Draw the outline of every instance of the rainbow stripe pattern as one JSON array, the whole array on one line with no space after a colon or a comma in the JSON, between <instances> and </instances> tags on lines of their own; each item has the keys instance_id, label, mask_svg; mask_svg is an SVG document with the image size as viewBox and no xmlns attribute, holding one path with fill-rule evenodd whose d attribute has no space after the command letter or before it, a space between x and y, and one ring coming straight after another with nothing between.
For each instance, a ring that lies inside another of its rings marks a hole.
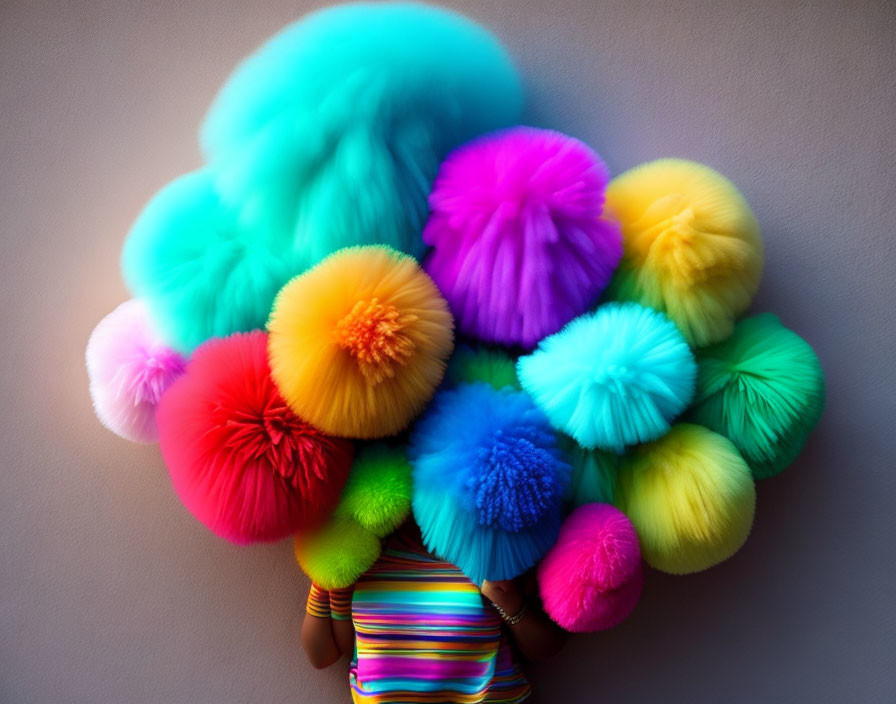
<instances>
[{"instance_id":1,"label":"rainbow stripe pattern","mask_svg":"<svg viewBox=\"0 0 896 704\"><path fill-rule=\"evenodd\" d=\"M349 673L353 702L399 703L407 704L456 702L460 704L521 702L529 697L530 687L514 658L497 614L485 603L476 586L455 566L427 554L416 536L406 529L395 534L379 560L356 584L352 606L352 614L356 632L356 649Z\"/></svg>"}]
</instances>

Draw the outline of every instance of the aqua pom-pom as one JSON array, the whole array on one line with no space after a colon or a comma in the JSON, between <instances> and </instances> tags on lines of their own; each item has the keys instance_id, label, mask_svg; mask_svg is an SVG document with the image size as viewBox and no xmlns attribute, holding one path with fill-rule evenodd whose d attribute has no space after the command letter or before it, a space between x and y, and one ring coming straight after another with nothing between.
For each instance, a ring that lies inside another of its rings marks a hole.
<instances>
[{"instance_id":1,"label":"aqua pom-pom","mask_svg":"<svg viewBox=\"0 0 896 704\"><path fill-rule=\"evenodd\" d=\"M688 413L695 421L727 437L744 456L756 480L779 474L796 458L821 415L825 399L824 375L817 356L809 344L797 334L783 326L774 314L763 314L739 321L730 339L698 351L698 385L694 404Z\"/></svg>"},{"instance_id":2,"label":"aqua pom-pom","mask_svg":"<svg viewBox=\"0 0 896 704\"><path fill-rule=\"evenodd\" d=\"M284 29L243 62L221 90L203 124L200 137L206 165L200 173L161 191L130 233L123 267L130 288L145 300L174 347L187 353L207 338L262 327L275 295L288 280L342 247L380 242L420 258L425 249L420 235L428 213L427 197L441 161L450 150L477 135L517 123L522 103L521 83L507 53L490 33L454 12L420 4L362 3L323 9Z\"/></svg>"},{"instance_id":3,"label":"aqua pom-pom","mask_svg":"<svg viewBox=\"0 0 896 704\"><path fill-rule=\"evenodd\" d=\"M475 582L513 578L533 566L555 540L560 526L562 500L568 489L570 471L545 417L524 393L506 388L499 391L483 383L461 385L458 389L439 392L413 432L409 454L413 467L414 486L413 511L428 549L459 567Z\"/></svg>"},{"instance_id":4,"label":"aqua pom-pom","mask_svg":"<svg viewBox=\"0 0 896 704\"><path fill-rule=\"evenodd\" d=\"M584 449L598 448L620 452L628 445L655 440L667 432L673 419L686 408L694 393L696 366L692 352L676 326L663 314L635 303L611 303L600 307L596 312L576 318L558 333L543 340L534 352L518 360L518 375L522 385L548 417L555 428L571 435Z\"/></svg>"}]
</instances>

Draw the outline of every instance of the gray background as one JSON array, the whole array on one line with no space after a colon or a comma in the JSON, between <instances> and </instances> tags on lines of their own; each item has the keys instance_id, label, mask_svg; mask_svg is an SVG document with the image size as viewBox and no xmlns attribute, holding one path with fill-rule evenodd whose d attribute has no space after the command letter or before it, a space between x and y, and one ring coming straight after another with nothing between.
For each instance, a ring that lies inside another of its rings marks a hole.
<instances>
[{"instance_id":1,"label":"gray background","mask_svg":"<svg viewBox=\"0 0 896 704\"><path fill-rule=\"evenodd\" d=\"M596 146L615 173L650 158L672 155L708 162L742 187L764 227L768 265L755 310L773 310L816 346L829 378L828 409L803 456L786 474L760 484L755 529L745 548L726 564L687 579L650 573L641 604L628 622L611 632L573 639L559 659L531 671L539 702L832 702L896 701L894 594L894 264L896 97L893 6L883 2L671 1L450 2L497 32L516 56L528 86L531 121L567 131ZM315 673L302 659L298 634L306 586L285 544L238 550L206 532L177 502L156 449L133 446L104 431L92 415L81 355L92 325L127 296L117 269L123 235L147 198L166 181L200 163L194 133L207 104L236 61L314 2L76 2L22 0L0 4L0 171L2 438L0 469L0 702L342 702L348 699L344 668Z\"/></svg>"}]
</instances>

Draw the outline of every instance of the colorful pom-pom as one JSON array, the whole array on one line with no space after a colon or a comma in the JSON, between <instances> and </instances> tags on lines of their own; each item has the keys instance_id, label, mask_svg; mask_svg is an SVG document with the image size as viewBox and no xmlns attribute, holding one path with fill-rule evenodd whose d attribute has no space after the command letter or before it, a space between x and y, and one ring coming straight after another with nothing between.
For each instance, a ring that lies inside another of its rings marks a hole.
<instances>
[{"instance_id":1,"label":"colorful pom-pom","mask_svg":"<svg viewBox=\"0 0 896 704\"><path fill-rule=\"evenodd\" d=\"M474 581L511 579L531 567L555 541L560 523L560 506L569 484L569 466L563 459L546 419L523 393L506 388L498 390L480 382L439 393L414 430L410 452L414 481L413 511L427 547L459 567Z\"/></svg>"},{"instance_id":2,"label":"colorful pom-pom","mask_svg":"<svg viewBox=\"0 0 896 704\"><path fill-rule=\"evenodd\" d=\"M297 561L308 577L321 588L329 590L340 589L350 586L375 563L381 553L381 543L378 537L364 528L349 516L333 516L322 529L311 532L297 535L294 541L294 550Z\"/></svg>"},{"instance_id":3,"label":"colorful pom-pom","mask_svg":"<svg viewBox=\"0 0 896 704\"><path fill-rule=\"evenodd\" d=\"M86 362L90 385L90 392L96 414L103 425L116 434L128 440L143 443L154 443L158 437L156 410L164 392L183 372L186 366L186 360L166 344L150 317L143 300L133 299L122 304L100 321L90 336L86 350Z\"/></svg>"},{"instance_id":4,"label":"colorful pom-pom","mask_svg":"<svg viewBox=\"0 0 896 704\"><path fill-rule=\"evenodd\" d=\"M583 448L570 438L562 435L557 440L571 464L571 480L567 501L573 508L589 503L614 503L618 467L620 459L617 454L596 449L590 450Z\"/></svg>"},{"instance_id":5,"label":"colorful pom-pom","mask_svg":"<svg viewBox=\"0 0 896 704\"><path fill-rule=\"evenodd\" d=\"M420 257L425 249L419 236L428 214L427 196L442 160L451 149L477 135L516 123L522 106L521 83L506 52L489 32L453 12L420 4L367 3L323 9L284 29L239 66L217 97L202 126L201 141L207 165L199 174L187 176L159 193L129 235L123 263L127 282L136 295L146 298L166 337L181 351L190 351L207 338L262 327L276 293L288 280L343 246L383 243Z\"/></svg>"},{"instance_id":6,"label":"colorful pom-pom","mask_svg":"<svg viewBox=\"0 0 896 704\"><path fill-rule=\"evenodd\" d=\"M480 346L458 345L449 361L443 385L447 388L454 388L462 384L481 382L486 383L496 389L501 389L507 387L517 390L521 388L517 378L515 360L503 350Z\"/></svg>"},{"instance_id":7,"label":"colorful pom-pom","mask_svg":"<svg viewBox=\"0 0 896 704\"><path fill-rule=\"evenodd\" d=\"M276 299L268 324L270 333L269 348L272 374L282 394L297 414L325 432L338 436L368 439L400 433L426 405L443 377L446 362L453 348L453 324L448 308L431 279L421 270L414 259L381 245L343 249L285 286Z\"/></svg>"},{"instance_id":8,"label":"colorful pom-pom","mask_svg":"<svg viewBox=\"0 0 896 704\"><path fill-rule=\"evenodd\" d=\"M270 378L267 356L267 334L257 331L209 341L196 350L185 372L165 393L157 413L161 449L176 491L187 508L215 534L237 543L275 540L322 523L337 504L352 462L353 450L350 442L327 437L293 414Z\"/></svg>"},{"instance_id":9,"label":"colorful pom-pom","mask_svg":"<svg viewBox=\"0 0 896 704\"><path fill-rule=\"evenodd\" d=\"M360 449L357 454L339 503L336 514L350 516L365 529L382 538L396 529L409 515L411 507L411 467L403 450L382 445L370 445Z\"/></svg>"},{"instance_id":10,"label":"colorful pom-pom","mask_svg":"<svg viewBox=\"0 0 896 704\"><path fill-rule=\"evenodd\" d=\"M429 199L431 211L422 239L434 248L424 265L448 300L460 331L489 342L530 347L543 337L554 332L593 303L608 282L623 252L618 224L602 217L608 170L598 155L580 141L553 131L519 127L482 137L454 151L443 163Z\"/></svg>"},{"instance_id":11,"label":"colorful pom-pom","mask_svg":"<svg viewBox=\"0 0 896 704\"><path fill-rule=\"evenodd\" d=\"M651 444L634 448L624 459L619 470L616 504L636 526L643 558L654 568L673 574L684 574L700 571L728 559L744 544L752 525L755 507L755 486L749 468L732 443L724 437L700 426L679 423L663 438Z\"/></svg>"},{"instance_id":12,"label":"colorful pom-pom","mask_svg":"<svg viewBox=\"0 0 896 704\"><path fill-rule=\"evenodd\" d=\"M701 346L722 340L731 334L735 318L746 310L758 287L763 265L763 248L757 221L743 197L731 182L707 166L679 159L663 159L639 166L613 179L607 190L607 210L621 222L624 250L623 259L608 289L610 295L620 300L633 300L666 312L692 345Z\"/></svg>"},{"instance_id":13,"label":"colorful pom-pom","mask_svg":"<svg viewBox=\"0 0 896 704\"><path fill-rule=\"evenodd\" d=\"M635 303L611 303L572 321L562 331L543 340L534 352L518 360L518 374L522 385L557 428L573 437L586 449L598 448L620 452L628 445L654 440L668 431L670 422L688 406L694 392L696 367L692 352L676 326L663 314Z\"/></svg>"},{"instance_id":14,"label":"colorful pom-pom","mask_svg":"<svg viewBox=\"0 0 896 704\"><path fill-rule=\"evenodd\" d=\"M694 403L689 413L695 421L729 438L748 462L756 479L777 475L796 458L821 415L825 399L824 377L818 358L808 343L795 333L784 327L775 315L763 314L738 322L730 339L698 351L698 384Z\"/></svg>"},{"instance_id":15,"label":"colorful pom-pom","mask_svg":"<svg viewBox=\"0 0 896 704\"><path fill-rule=\"evenodd\" d=\"M591 632L611 628L627 618L637 603L642 590L643 578L638 540L634 527L624 514L612 506L600 503L590 503L579 507L563 522L557 542L539 565L537 576L542 603L547 614L565 630L573 632Z\"/></svg>"}]
</instances>

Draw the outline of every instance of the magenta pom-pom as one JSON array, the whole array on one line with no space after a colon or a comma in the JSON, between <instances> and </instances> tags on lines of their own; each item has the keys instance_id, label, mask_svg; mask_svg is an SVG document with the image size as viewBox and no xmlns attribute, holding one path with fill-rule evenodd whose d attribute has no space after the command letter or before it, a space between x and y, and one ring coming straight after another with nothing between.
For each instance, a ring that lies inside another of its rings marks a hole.
<instances>
[{"instance_id":1,"label":"magenta pom-pom","mask_svg":"<svg viewBox=\"0 0 896 704\"><path fill-rule=\"evenodd\" d=\"M165 394L157 414L161 449L176 491L189 511L215 534L237 543L277 540L321 524L336 507L354 456L351 442L326 436L296 416L288 407L270 377L267 355L267 335L259 331L208 340L194 352L186 372Z\"/></svg>"},{"instance_id":2,"label":"magenta pom-pom","mask_svg":"<svg viewBox=\"0 0 896 704\"><path fill-rule=\"evenodd\" d=\"M634 608L641 594L643 577L638 539L633 525L621 511L607 504L593 503L580 506L563 522L557 542L540 563L537 574L540 593L545 611L561 627L570 632L590 632L611 628L627 618Z\"/></svg>"},{"instance_id":3,"label":"magenta pom-pom","mask_svg":"<svg viewBox=\"0 0 896 704\"><path fill-rule=\"evenodd\" d=\"M138 298L123 303L101 320L90 336L86 350L86 362L90 385L90 392L97 417L109 429L121 437L135 442L150 443L157 441L156 409L164 392L185 369L186 359L166 344L150 317L145 304Z\"/></svg>"},{"instance_id":4,"label":"magenta pom-pom","mask_svg":"<svg viewBox=\"0 0 896 704\"><path fill-rule=\"evenodd\" d=\"M430 197L431 214L423 233L424 242L433 247L425 266L448 301L461 332L489 342L530 347L587 309L605 288L623 253L619 224L603 217L604 196L609 176L607 168L596 153L580 141L555 131L519 127L480 137L451 153L441 166Z\"/></svg>"}]
</instances>

